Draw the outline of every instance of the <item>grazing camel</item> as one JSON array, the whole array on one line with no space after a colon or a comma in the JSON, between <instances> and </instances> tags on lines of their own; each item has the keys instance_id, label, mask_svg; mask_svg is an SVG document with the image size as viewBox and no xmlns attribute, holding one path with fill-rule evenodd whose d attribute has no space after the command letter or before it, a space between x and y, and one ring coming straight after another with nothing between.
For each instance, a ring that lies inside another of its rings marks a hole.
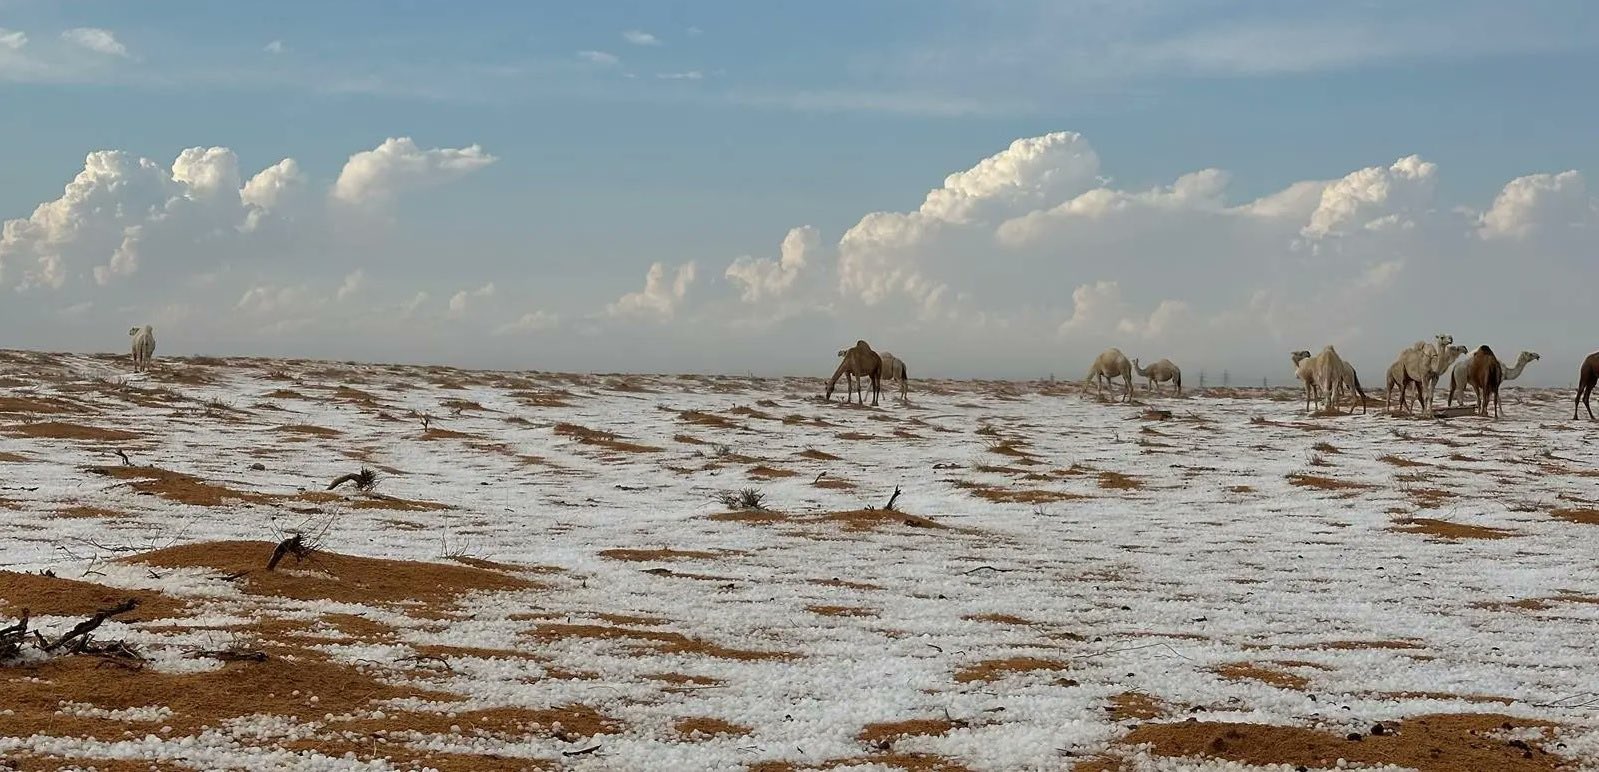
<instances>
[{"instance_id":1,"label":"grazing camel","mask_svg":"<svg viewBox=\"0 0 1599 772\"><path fill-rule=\"evenodd\" d=\"M1446 405L1453 405L1458 391L1461 404L1464 405L1466 395L1468 391L1467 370L1471 359L1463 359L1454 365L1451 371L1451 382L1449 392L1446 399ZM1518 378L1528 364L1541 358L1538 353L1529 351L1520 351L1515 367L1507 367L1501 362L1503 381L1509 381Z\"/></svg>"},{"instance_id":2,"label":"grazing camel","mask_svg":"<svg viewBox=\"0 0 1599 772\"><path fill-rule=\"evenodd\" d=\"M138 372L148 369L155 347L155 342L152 326L146 325L142 327L130 327L129 334L131 338L131 357L134 371Z\"/></svg>"},{"instance_id":3,"label":"grazing camel","mask_svg":"<svg viewBox=\"0 0 1599 772\"><path fill-rule=\"evenodd\" d=\"M883 380L894 380L898 382L901 402L908 402L908 371L903 360L886 351L878 352L882 360L882 367L881 376ZM860 386L861 381L851 374L846 373L847 386L853 390ZM844 357L851 349L842 349L836 352L837 356Z\"/></svg>"},{"instance_id":4,"label":"grazing camel","mask_svg":"<svg viewBox=\"0 0 1599 772\"><path fill-rule=\"evenodd\" d=\"M1494 419L1502 417L1499 402L1499 389L1503 379L1503 366L1488 346L1484 345L1478 348L1467 361L1467 379L1473 390L1477 401L1476 414L1484 417L1488 416L1488 404L1492 400Z\"/></svg>"},{"instance_id":5,"label":"grazing camel","mask_svg":"<svg viewBox=\"0 0 1599 772\"><path fill-rule=\"evenodd\" d=\"M1433 347L1437 354L1442 367L1447 368L1449 362L1452 358L1448 356L1448 351L1455 341L1451 335L1440 334L1435 336ZM1428 395L1427 403L1431 405L1435 399L1435 393L1438 377L1434 377L1427 383ZM1426 343L1418 341L1418 346ZM1465 353L1464 348L1461 353Z\"/></svg>"},{"instance_id":6,"label":"grazing camel","mask_svg":"<svg viewBox=\"0 0 1599 772\"><path fill-rule=\"evenodd\" d=\"M1158 396L1159 384L1169 381L1173 382L1175 387L1175 395L1180 396L1182 392L1182 378L1180 368L1167 359L1161 359L1154 363L1148 368L1142 368L1139 364L1140 359L1134 358L1132 364L1134 371L1147 379L1147 387Z\"/></svg>"},{"instance_id":7,"label":"grazing camel","mask_svg":"<svg viewBox=\"0 0 1599 772\"><path fill-rule=\"evenodd\" d=\"M1356 369L1348 361L1343 361L1341 378L1343 387L1346 393L1353 392L1359 400L1363 415L1367 413L1366 396L1361 388Z\"/></svg>"},{"instance_id":8,"label":"grazing camel","mask_svg":"<svg viewBox=\"0 0 1599 772\"><path fill-rule=\"evenodd\" d=\"M1595 352L1586 357L1580 367L1579 374L1579 384L1574 405L1573 420L1578 418L1578 405L1586 408L1591 421L1595 418L1589 403L1591 393L1599 382L1599 352Z\"/></svg>"},{"instance_id":9,"label":"grazing camel","mask_svg":"<svg viewBox=\"0 0 1599 772\"><path fill-rule=\"evenodd\" d=\"M1099 396L1103 399L1103 388L1108 384L1114 387L1114 379L1119 377L1124 379L1124 398L1120 401L1131 402L1133 392L1132 365L1119 349L1113 347L1105 350L1094 361L1085 381L1094 380Z\"/></svg>"},{"instance_id":10,"label":"grazing camel","mask_svg":"<svg viewBox=\"0 0 1599 772\"><path fill-rule=\"evenodd\" d=\"M881 387L882 359L864 340L858 340L854 347L847 351L827 385L824 396L829 402L835 390L838 379L847 374L854 378L870 378L873 392L872 406L878 406ZM846 403L851 400L847 396ZM863 394L861 400L864 405Z\"/></svg>"},{"instance_id":11,"label":"grazing camel","mask_svg":"<svg viewBox=\"0 0 1599 772\"><path fill-rule=\"evenodd\" d=\"M1328 345L1318 354L1309 360L1316 386L1323 391L1327 410L1336 414L1339 394L1344 388L1344 372L1345 364L1332 345Z\"/></svg>"}]
</instances>

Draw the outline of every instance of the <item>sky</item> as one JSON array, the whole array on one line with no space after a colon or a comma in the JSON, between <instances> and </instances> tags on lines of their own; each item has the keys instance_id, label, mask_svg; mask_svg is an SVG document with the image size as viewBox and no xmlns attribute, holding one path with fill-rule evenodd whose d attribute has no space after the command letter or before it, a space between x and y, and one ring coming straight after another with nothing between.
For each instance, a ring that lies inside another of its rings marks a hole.
<instances>
[{"instance_id":1,"label":"sky","mask_svg":"<svg viewBox=\"0 0 1599 772\"><path fill-rule=\"evenodd\" d=\"M1524 381L1566 385L1590 349L1588 289L1599 284L1599 204L1586 178L1599 170L1599 101L1587 95L1599 57L1599 9L1586 2L1105 0L752 3L735 0L563 3L283 2L272 4L0 1L0 347L123 352L129 326L154 325L158 354L291 356L541 370L830 374L837 350L862 338L905 359L912 376L1081 378L1097 352L1112 345L1146 363L1164 357L1213 382L1291 381L1290 351L1333 345L1374 384L1402 347L1443 332L1511 359L1522 349L1542 354Z\"/></svg>"}]
</instances>

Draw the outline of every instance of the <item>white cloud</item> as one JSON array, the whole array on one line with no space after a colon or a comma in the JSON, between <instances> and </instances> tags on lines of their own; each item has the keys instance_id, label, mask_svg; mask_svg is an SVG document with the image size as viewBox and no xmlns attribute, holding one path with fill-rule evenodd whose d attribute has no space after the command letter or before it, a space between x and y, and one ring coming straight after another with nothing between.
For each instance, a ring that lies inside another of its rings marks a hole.
<instances>
[{"instance_id":1,"label":"white cloud","mask_svg":"<svg viewBox=\"0 0 1599 772\"><path fill-rule=\"evenodd\" d=\"M345 301L351 299L364 289L367 284L367 279L364 270L358 269L345 276L335 294L336 301Z\"/></svg>"},{"instance_id":2,"label":"white cloud","mask_svg":"<svg viewBox=\"0 0 1599 772\"><path fill-rule=\"evenodd\" d=\"M62 39L72 44L103 55L127 58L129 53L125 46L119 41L111 31L99 28L85 28L70 28L61 34Z\"/></svg>"},{"instance_id":3,"label":"white cloud","mask_svg":"<svg viewBox=\"0 0 1599 772\"><path fill-rule=\"evenodd\" d=\"M269 284L251 286L240 298L235 305L238 310L261 316L273 315L298 308L314 301L314 292L308 287L303 285L291 286L281 286Z\"/></svg>"},{"instance_id":4,"label":"white cloud","mask_svg":"<svg viewBox=\"0 0 1599 772\"><path fill-rule=\"evenodd\" d=\"M725 277L742 286L742 300L747 303L756 303L766 299L779 297L788 291L820 247L820 233L813 226L803 226L790 230L781 243L779 260L757 259L748 256L740 257L725 270Z\"/></svg>"},{"instance_id":5,"label":"white cloud","mask_svg":"<svg viewBox=\"0 0 1599 772\"><path fill-rule=\"evenodd\" d=\"M633 45L642 46L654 46L661 45L661 41L654 34L639 30L633 29L622 32L622 36L625 41Z\"/></svg>"},{"instance_id":6,"label":"white cloud","mask_svg":"<svg viewBox=\"0 0 1599 772\"><path fill-rule=\"evenodd\" d=\"M620 64L620 58L613 54L607 52L595 50L578 51L577 57L594 64L608 67L612 66L616 66Z\"/></svg>"},{"instance_id":7,"label":"white cloud","mask_svg":"<svg viewBox=\"0 0 1599 772\"><path fill-rule=\"evenodd\" d=\"M695 280L697 268L693 261L676 267L669 284L666 265L660 262L653 263L647 273L643 290L626 294L607 307L607 314L618 317L645 317L663 321L671 319L686 297L689 288Z\"/></svg>"},{"instance_id":8,"label":"white cloud","mask_svg":"<svg viewBox=\"0 0 1599 772\"><path fill-rule=\"evenodd\" d=\"M665 80L702 80L704 76L703 72L698 70L690 70L681 72L672 72L658 73L655 78Z\"/></svg>"},{"instance_id":9,"label":"white cloud","mask_svg":"<svg viewBox=\"0 0 1599 772\"><path fill-rule=\"evenodd\" d=\"M423 150L409 137L388 138L375 149L354 154L349 158L334 185L332 194L335 199L348 204L381 205L403 191L436 185L457 179L492 164L498 160L476 144L463 148L438 148Z\"/></svg>"},{"instance_id":10,"label":"white cloud","mask_svg":"<svg viewBox=\"0 0 1599 772\"><path fill-rule=\"evenodd\" d=\"M559 326L560 322L559 315L543 310L537 310L523 315L514 321L500 326L495 331L495 335L507 335L532 333L549 331Z\"/></svg>"},{"instance_id":11,"label":"white cloud","mask_svg":"<svg viewBox=\"0 0 1599 772\"><path fill-rule=\"evenodd\" d=\"M263 47L264 52L276 55L283 54L288 50L286 44L281 40L272 40Z\"/></svg>"},{"instance_id":12,"label":"white cloud","mask_svg":"<svg viewBox=\"0 0 1599 772\"><path fill-rule=\"evenodd\" d=\"M448 314L451 319L458 319L463 318L474 300L490 298L496 294L496 288L494 283L490 282L476 289L459 291L452 296L448 303Z\"/></svg>"},{"instance_id":13,"label":"white cloud","mask_svg":"<svg viewBox=\"0 0 1599 772\"><path fill-rule=\"evenodd\" d=\"M1351 173L1327 186L1322 192L1319 204L1301 233L1307 237L1318 238L1347 234L1352 228L1373 229L1406 225L1423 209L1431 205L1436 179L1437 166L1412 155L1398 160L1389 167L1370 167Z\"/></svg>"},{"instance_id":14,"label":"white cloud","mask_svg":"<svg viewBox=\"0 0 1599 772\"><path fill-rule=\"evenodd\" d=\"M0 48L4 48L16 51L21 49L27 45L29 41L28 35L21 31L12 30L0 27Z\"/></svg>"},{"instance_id":15,"label":"white cloud","mask_svg":"<svg viewBox=\"0 0 1599 772\"><path fill-rule=\"evenodd\" d=\"M1558 229L1584 226L1599 222L1599 201L1589 196L1583 175L1574 169L1556 174L1536 174L1520 177L1507 183L1497 196L1491 208L1481 215L1478 233L1483 239L1504 238L1518 239L1526 237L1541 229Z\"/></svg>"}]
</instances>

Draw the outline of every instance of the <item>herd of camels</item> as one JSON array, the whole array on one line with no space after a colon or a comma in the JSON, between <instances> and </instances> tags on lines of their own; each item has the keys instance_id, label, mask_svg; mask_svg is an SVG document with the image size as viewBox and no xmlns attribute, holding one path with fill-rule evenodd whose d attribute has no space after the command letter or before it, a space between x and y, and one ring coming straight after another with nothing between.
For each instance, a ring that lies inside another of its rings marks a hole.
<instances>
[{"instance_id":1,"label":"herd of camels","mask_svg":"<svg viewBox=\"0 0 1599 772\"><path fill-rule=\"evenodd\" d=\"M1471 352L1466 346L1455 345L1452 336L1439 334L1431 344L1421 340L1403 350L1385 374L1384 410L1391 410L1393 389L1398 386L1400 410L1411 413L1408 395L1412 385L1423 414L1434 415L1435 389L1446 371L1451 376L1445 405L1464 404L1468 391L1475 396L1475 414L1502 418L1499 394L1500 385L1521 375L1527 365L1542 358L1537 352L1521 351L1514 366L1506 366L1486 344ZM1367 401L1355 368L1330 345L1314 356L1307 349L1291 352L1295 375L1303 386L1307 412L1326 411L1337 414L1340 395L1355 397L1365 413ZM865 340L858 340L853 347L837 351L841 360L827 386L823 397L830 400L840 378L847 378L848 402L857 395L864 405L864 384L870 381L874 405L878 405L882 379L898 380L901 400L907 399L908 388L905 362L887 352L875 352ZM1108 348L1095 359L1084 382L1093 381L1101 399L1107 386L1114 388L1117 377L1123 380L1123 402L1132 402L1134 373L1147 379L1149 389L1158 395L1162 384L1172 382L1176 396L1182 393L1181 368L1167 359L1158 360L1145 369L1136 358L1130 360L1117 348ZM1588 401L1599 380L1599 351L1587 356L1581 366L1572 420L1578 419L1578 407L1587 409L1590 420L1595 418Z\"/></svg>"},{"instance_id":2,"label":"herd of camels","mask_svg":"<svg viewBox=\"0 0 1599 772\"><path fill-rule=\"evenodd\" d=\"M1451 375L1446 405L1453 405L1458 393L1462 406L1467 389L1475 394L1477 415L1488 416L1490 402L1494 419L1502 416L1498 394L1501 383L1518 378L1528 364L1541 358L1536 352L1522 351L1513 367L1504 365L1486 344L1467 355L1467 347L1455 345L1452 335L1438 335L1432 344L1421 340L1403 350L1386 374L1384 409L1390 409L1393 388L1399 387L1401 409L1409 413L1408 390L1414 385L1423 413L1432 415L1435 388L1445 371ZM1314 356L1307 350L1291 352L1296 376L1304 386L1307 412L1322 409L1336 413L1340 394L1356 396L1364 413L1366 400L1355 369L1330 345ZM830 401L840 377L847 379L848 401L857 397L864 404L864 383L870 381L873 407L879 404L882 379L898 381L901 401L908 399L908 375L905 362L887 351L877 352L863 339L853 346L836 352L842 358L826 387L824 397ZM1149 388L1158 395L1160 384L1172 382L1176 396L1182 393L1181 368L1167 359L1158 360L1145 369L1136 358L1130 360L1117 348L1108 348L1095 359L1084 382L1093 381L1101 398L1107 385L1114 387L1114 378L1123 378L1124 401L1132 402L1134 373L1147 379ZM1581 365L1573 415L1577 420L1579 408L1586 408L1590 419L1595 418L1588 400L1599 381L1599 351L1588 355ZM154 355L155 340L152 326L130 328L132 365L135 373L147 369Z\"/></svg>"}]
</instances>

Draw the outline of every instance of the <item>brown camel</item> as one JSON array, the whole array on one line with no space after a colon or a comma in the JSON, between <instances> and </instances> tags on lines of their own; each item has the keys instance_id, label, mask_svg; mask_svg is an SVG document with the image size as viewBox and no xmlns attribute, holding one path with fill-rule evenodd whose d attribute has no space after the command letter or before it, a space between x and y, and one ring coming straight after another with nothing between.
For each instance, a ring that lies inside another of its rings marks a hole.
<instances>
[{"instance_id":1,"label":"brown camel","mask_svg":"<svg viewBox=\"0 0 1599 772\"><path fill-rule=\"evenodd\" d=\"M1580 367L1579 376L1579 385L1574 406L1573 421L1578 418L1578 406L1586 407L1591 420L1595 419L1589 400L1591 393L1599 382L1599 351L1587 356Z\"/></svg>"},{"instance_id":2,"label":"brown camel","mask_svg":"<svg viewBox=\"0 0 1599 772\"><path fill-rule=\"evenodd\" d=\"M1474 352L1468 361L1467 382L1471 385L1477 400L1476 415L1487 417L1488 413L1488 400L1492 399L1494 419L1502 416L1499 401L1499 390L1503 380L1503 366L1488 346L1482 345Z\"/></svg>"},{"instance_id":3,"label":"brown camel","mask_svg":"<svg viewBox=\"0 0 1599 772\"><path fill-rule=\"evenodd\" d=\"M870 378L873 394L872 406L878 406L881 387L882 358L863 340L858 340L854 347L848 350L842 359L826 387L825 398L830 401L838 380L846 375L857 378ZM847 403L851 401L852 395L846 398ZM861 400L864 405L863 394Z\"/></svg>"}]
</instances>

